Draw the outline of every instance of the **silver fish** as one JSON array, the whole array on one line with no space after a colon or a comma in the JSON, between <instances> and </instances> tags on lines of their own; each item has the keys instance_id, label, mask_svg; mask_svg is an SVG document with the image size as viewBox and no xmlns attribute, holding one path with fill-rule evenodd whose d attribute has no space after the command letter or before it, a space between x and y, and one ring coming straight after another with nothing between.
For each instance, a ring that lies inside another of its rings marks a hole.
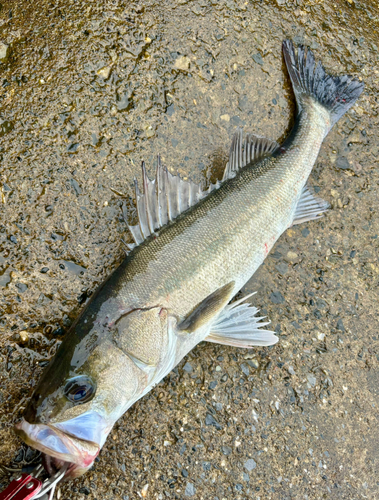
<instances>
[{"instance_id":1,"label":"silver fish","mask_svg":"<svg viewBox=\"0 0 379 500\"><path fill-rule=\"evenodd\" d=\"M320 63L316 64L312 51L299 47L296 54L291 42L283 42L284 57L296 97L298 111L294 129L282 145L270 140L252 135L243 138L241 130L235 135L222 181L205 192L197 185L172 175L158 162L156 178L149 181L143 164L143 191L135 185L139 224L130 228L135 241L134 247L121 265L96 292L88 305L66 335L55 357L45 371L21 422L16 425L16 432L30 445L43 452L45 466L49 473L67 466L67 477L75 477L85 472L93 463L114 424L135 402L149 391L199 342L206 341L247 348L257 345L272 345L278 340L273 332L261 328L267 325L245 299L228 304L262 263L279 236L291 225L320 217L328 207L327 203L314 196L306 184L323 140L337 120L353 105L363 90L363 83L349 76L330 76Z\"/></svg>"}]
</instances>

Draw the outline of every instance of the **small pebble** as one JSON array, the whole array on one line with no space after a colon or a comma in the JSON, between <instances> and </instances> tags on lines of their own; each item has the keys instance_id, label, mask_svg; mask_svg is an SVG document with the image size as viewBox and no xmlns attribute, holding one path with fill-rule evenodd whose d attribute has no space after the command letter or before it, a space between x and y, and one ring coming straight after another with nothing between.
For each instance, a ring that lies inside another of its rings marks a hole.
<instances>
[{"instance_id":1,"label":"small pebble","mask_svg":"<svg viewBox=\"0 0 379 500\"><path fill-rule=\"evenodd\" d=\"M21 338L22 341L25 342L29 339L29 333L27 331L23 330L19 332L19 334Z\"/></svg>"},{"instance_id":2,"label":"small pebble","mask_svg":"<svg viewBox=\"0 0 379 500\"><path fill-rule=\"evenodd\" d=\"M347 170L351 168L350 164L347 158L342 156L340 157L338 157L335 162L335 167L340 170Z\"/></svg>"},{"instance_id":3,"label":"small pebble","mask_svg":"<svg viewBox=\"0 0 379 500\"><path fill-rule=\"evenodd\" d=\"M222 428L222 427L215 419L210 413L207 413L205 421L205 424L209 426L214 426L217 430L221 430Z\"/></svg>"},{"instance_id":4,"label":"small pebble","mask_svg":"<svg viewBox=\"0 0 379 500\"><path fill-rule=\"evenodd\" d=\"M344 332L345 330L345 328L341 319L340 318L337 322L337 329Z\"/></svg>"},{"instance_id":5,"label":"small pebble","mask_svg":"<svg viewBox=\"0 0 379 500\"><path fill-rule=\"evenodd\" d=\"M244 364L241 365L241 369L243 373L247 376L251 373L250 372L248 365L244 363Z\"/></svg>"},{"instance_id":6,"label":"small pebble","mask_svg":"<svg viewBox=\"0 0 379 500\"><path fill-rule=\"evenodd\" d=\"M226 445L222 446L221 449L222 453L226 456L229 456L232 452L232 448L228 446L224 446Z\"/></svg>"},{"instance_id":7,"label":"small pebble","mask_svg":"<svg viewBox=\"0 0 379 500\"><path fill-rule=\"evenodd\" d=\"M6 44L2 42L0 42L0 60L4 61L8 57L9 53L9 46Z\"/></svg>"},{"instance_id":8,"label":"small pebble","mask_svg":"<svg viewBox=\"0 0 379 500\"><path fill-rule=\"evenodd\" d=\"M144 498L146 498L147 494L147 489L148 491L149 484L145 484L141 491L141 496Z\"/></svg>"},{"instance_id":9,"label":"small pebble","mask_svg":"<svg viewBox=\"0 0 379 500\"><path fill-rule=\"evenodd\" d=\"M284 274L288 272L288 265L285 263L284 262L277 264L275 267L278 272L283 275Z\"/></svg>"},{"instance_id":10,"label":"small pebble","mask_svg":"<svg viewBox=\"0 0 379 500\"><path fill-rule=\"evenodd\" d=\"M183 71L187 71L189 69L190 65L190 59L186 56L181 56L177 58L174 64L174 67L178 69Z\"/></svg>"},{"instance_id":11,"label":"small pebble","mask_svg":"<svg viewBox=\"0 0 379 500\"><path fill-rule=\"evenodd\" d=\"M298 256L295 252L289 251L287 254L287 258L291 261L292 261L298 258Z\"/></svg>"},{"instance_id":12,"label":"small pebble","mask_svg":"<svg viewBox=\"0 0 379 500\"><path fill-rule=\"evenodd\" d=\"M306 376L309 383L312 387L315 387L316 383L316 378L315 376L311 374L307 374L307 376Z\"/></svg>"},{"instance_id":13,"label":"small pebble","mask_svg":"<svg viewBox=\"0 0 379 500\"><path fill-rule=\"evenodd\" d=\"M99 76L105 79L105 80L109 78L111 71L112 67L110 66L106 66L97 71L98 76Z\"/></svg>"},{"instance_id":14,"label":"small pebble","mask_svg":"<svg viewBox=\"0 0 379 500\"><path fill-rule=\"evenodd\" d=\"M255 62L260 65L263 65L263 59L260 53L256 53L258 54L254 54L252 57L254 61Z\"/></svg>"},{"instance_id":15,"label":"small pebble","mask_svg":"<svg viewBox=\"0 0 379 500\"><path fill-rule=\"evenodd\" d=\"M251 459L246 460L244 464L245 469L249 472L256 468L257 465L254 459L251 458Z\"/></svg>"},{"instance_id":16,"label":"small pebble","mask_svg":"<svg viewBox=\"0 0 379 500\"><path fill-rule=\"evenodd\" d=\"M270 294L270 300L275 304L281 304L285 302L285 300L282 294L278 291L275 291Z\"/></svg>"},{"instance_id":17,"label":"small pebble","mask_svg":"<svg viewBox=\"0 0 379 500\"><path fill-rule=\"evenodd\" d=\"M196 494L196 490L193 484L191 483L187 483L185 490L185 496L190 497L191 497Z\"/></svg>"}]
</instances>

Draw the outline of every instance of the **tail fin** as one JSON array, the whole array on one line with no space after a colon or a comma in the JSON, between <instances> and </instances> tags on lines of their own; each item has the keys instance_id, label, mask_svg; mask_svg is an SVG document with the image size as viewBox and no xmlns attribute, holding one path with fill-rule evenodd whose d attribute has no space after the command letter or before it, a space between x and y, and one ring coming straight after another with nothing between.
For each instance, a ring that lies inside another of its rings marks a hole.
<instances>
[{"instance_id":1,"label":"tail fin","mask_svg":"<svg viewBox=\"0 0 379 500\"><path fill-rule=\"evenodd\" d=\"M288 40L283 42L283 50L285 62L290 76L299 110L302 110L302 101L305 94L313 97L329 111L331 118L331 128L339 119L345 113L350 109L363 91L364 83L348 75L338 76L332 76L327 73L320 62L316 64L314 56L311 50L305 50L303 46L299 45L296 58L294 47L292 41Z\"/></svg>"}]
</instances>

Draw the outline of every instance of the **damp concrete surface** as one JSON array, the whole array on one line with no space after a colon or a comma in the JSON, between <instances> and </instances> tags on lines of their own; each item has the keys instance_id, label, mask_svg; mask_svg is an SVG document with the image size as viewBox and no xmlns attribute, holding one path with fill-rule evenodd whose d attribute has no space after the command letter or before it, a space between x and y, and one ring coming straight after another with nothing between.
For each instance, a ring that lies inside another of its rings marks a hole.
<instances>
[{"instance_id":1,"label":"damp concrete surface","mask_svg":"<svg viewBox=\"0 0 379 500\"><path fill-rule=\"evenodd\" d=\"M200 344L156 387L117 422L93 468L82 477L59 487L61 499L192 499L196 500L295 499L379 499L378 366L378 234L378 130L379 40L376 2L338 1L148 0L144 1L92 0L0 0L0 429L1 488L6 485L14 470L38 460L38 453L24 446L11 429L20 417L45 366L90 295L124 258L124 242L132 241L122 216L122 204L133 205L133 177L141 178L140 164L143 159L152 177L158 152L170 171L206 184L220 177L236 127L281 141L294 123L295 102L280 48L285 37L308 46L332 73L351 73L365 81L366 89L356 104L337 124L325 140L309 181L317 193L332 205L325 218L291 228L282 235L263 264L241 293L258 292L251 300L269 318L280 339L278 345L249 351L207 343Z\"/></svg>"}]
</instances>

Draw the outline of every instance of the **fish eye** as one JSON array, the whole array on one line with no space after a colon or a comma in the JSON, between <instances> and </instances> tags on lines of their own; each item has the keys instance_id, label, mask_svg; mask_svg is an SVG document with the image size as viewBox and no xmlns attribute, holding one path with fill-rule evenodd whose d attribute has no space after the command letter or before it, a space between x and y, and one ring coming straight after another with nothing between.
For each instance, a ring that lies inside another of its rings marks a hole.
<instances>
[{"instance_id":1,"label":"fish eye","mask_svg":"<svg viewBox=\"0 0 379 500\"><path fill-rule=\"evenodd\" d=\"M76 404L81 404L87 402L92 399L94 395L96 390L96 386L90 377L81 375L68 380L65 386L64 391L65 396L72 402Z\"/></svg>"}]
</instances>

